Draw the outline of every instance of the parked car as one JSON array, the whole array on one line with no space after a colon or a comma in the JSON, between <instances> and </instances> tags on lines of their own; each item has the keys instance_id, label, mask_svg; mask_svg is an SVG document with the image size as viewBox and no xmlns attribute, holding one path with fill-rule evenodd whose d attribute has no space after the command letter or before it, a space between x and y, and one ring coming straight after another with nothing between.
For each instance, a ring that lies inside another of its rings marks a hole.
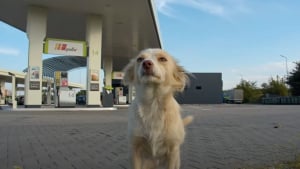
<instances>
[{"instance_id":1,"label":"parked car","mask_svg":"<svg viewBox=\"0 0 300 169\"><path fill-rule=\"evenodd\" d=\"M5 104L12 105L12 101L11 97L6 97L5 100Z\"/></svg>"},{"instance_id":2,"label":"parked car","mask_svg":"<svg viewBox=\"0 0 300 169\"><path fill-rule=\"evenodd\" d=\"M86 103L86 96L84 95L79 95L81 96L77 96L76 99L76 104L83 105L87 104Z\"/></svg>"},{"instance_id":3,"label":"parked car","mask_svg":"<svg viewBox=\"0 0 300 169\"><path fill-rule=\"evenodd\" d=\"M15 99L17 100L17 104L20 105L24 105L24 98L25 100L24 96L19 96Z\"/></svg>"}]
</instances>

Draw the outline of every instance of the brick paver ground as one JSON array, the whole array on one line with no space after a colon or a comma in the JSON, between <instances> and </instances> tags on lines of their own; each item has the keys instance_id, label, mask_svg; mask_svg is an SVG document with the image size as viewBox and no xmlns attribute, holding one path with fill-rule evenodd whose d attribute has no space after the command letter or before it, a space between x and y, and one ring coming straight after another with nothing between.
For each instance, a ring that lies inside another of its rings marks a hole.
<instances>
[{"instance_id":1,"label":"brick paver ground","mask_svg":"<svg viewBox=\"0 0 300 169\"><path fill-rule=\"evenodd\" d=\"M50 111L43 110L39 111L0 111L0 169L126 169L128 160L127 149L127 109L120 109L116 111ZM291 160L300 152L300 106L278 106L256 105L223 105L183 105L183 115L191 114L195 116L195 120L187 129L187 137L182 149L182 169L209 169L218 168L222 169L255 168L273 165L280 161Z\"/></svg>"}]
</instances>

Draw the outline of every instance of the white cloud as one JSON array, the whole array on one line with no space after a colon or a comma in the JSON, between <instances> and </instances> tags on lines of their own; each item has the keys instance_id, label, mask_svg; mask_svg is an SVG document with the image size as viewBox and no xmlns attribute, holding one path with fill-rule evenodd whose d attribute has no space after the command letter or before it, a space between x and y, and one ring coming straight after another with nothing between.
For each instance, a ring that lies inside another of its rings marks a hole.
<instances>
[{"instance_id":1,"label":"white cloud","mask_svg":"<svg viewBox=\"0 0 300 169\"><path fill-rule=\"evenodd\" d=\"M158 11L159 12L163 14L164 15L171 17L175 17L175 13L172 6L173 6L175 3L176 5L178 0L155 0L155 5Z\"/></svg>"},{"instance_id":2,"label":"white cloud","mask_svg":"<svg viewBox=\"0 0 300 169\"><path fill-rule=\"evenodd\" d=\"M179 5L184 6L191 8L197 9L205 13L216 16L224 18L230 19L231 16L235 14L246 13L250 12L250 10L245 4L244 0L155 0L155 3L158 11L163 14L169 16L173 16L173 18L175 14L173 9L175 5Z\"/></svg>"},{"instance_id":3,"label":"white cloud","mask_svg":"<svg viewBox=\"0 0 300 169\"><path fill-rule=\"evenodd\" d=\"M8 48L0 47L0 56L3 55L18 56L20 55L20 51L17 49L12 48Z\"/></svg>"},{"instance_id":4,"label":"white cloud","mask_svg":"<svg viewBox=\"0 0 300 169\"><path fill-rule=\"evenodd\" d=\"M271 62L261 65L259 65L249 69L249 72L252 72L252 74L260 74L269 75L269 79L272 75L272 77L279 76L286 76L286 66L285 62ZM288 69L289 71L294 68L295 65L291 62L286 63L288 64Z\"/></svg>"},{"instance_id":5,"label":"white cloud","mask_svg":"<svg viewBox=\"0 0 300 169\"><path fill-rule=\"evenodd\" d=\"M203 0L201 1L194 0L190 0L188 5L188 6L196 8L204 12L208 12L207 13L219 16L223 16L226 15L226 10L224 6L220 4L216 3L212 1Z\"/></svg>"},{"instance_id":6,"label":"white cloud","mask_svg":"<svg viewBox=\"0 0 300 169\"><path fill-rule=\"evenodd\" d=\"M286 69L285 62L270 62L263 64L259 65L255 65L251 67L241 67L237 68L237 67L230 69L232 70L224 71L223 74L223 89L230 89L235 87L240 81L242 79L250 81L255 81L257 85L257 87L261 87L262 82L263 83L267 83L270 78L276 78L276 76L280 76L278 77L281 78L286 77ZM293 67L295 66L292 62L288 62L288 70L290 71L295 68Z\"/></svg>"}]
</instances>

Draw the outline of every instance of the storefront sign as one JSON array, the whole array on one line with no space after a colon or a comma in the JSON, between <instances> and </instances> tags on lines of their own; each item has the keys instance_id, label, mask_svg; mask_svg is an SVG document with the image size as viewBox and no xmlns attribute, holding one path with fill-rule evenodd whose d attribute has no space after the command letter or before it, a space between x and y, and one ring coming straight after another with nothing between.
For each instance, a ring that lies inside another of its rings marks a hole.
<instances>
[{"instance_id":1,"label":"storefront sign","mask_svg":"<svg viewBox=\"0 0 300 169\"><path fill-rule=\"evenodd\" d=\"M44 49L44 53L51 54L65 55L74 56L87 56L87 47L86 42L82 41L75 41L69 40L57 39L47 38L45 42Z\"/></svg>"}]
</instances>

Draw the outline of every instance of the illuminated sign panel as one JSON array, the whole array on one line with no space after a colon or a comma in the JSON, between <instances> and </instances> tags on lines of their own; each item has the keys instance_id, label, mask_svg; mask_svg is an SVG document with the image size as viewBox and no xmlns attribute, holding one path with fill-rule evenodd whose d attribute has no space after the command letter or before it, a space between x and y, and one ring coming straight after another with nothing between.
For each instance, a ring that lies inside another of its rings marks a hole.
<instances>
[{"instance_id":1,"label":"illuminated sign panel","mask_svg":"<svg viewBox=\"0 0 300 169\"><path fill-rule=\"evenodd\" d=\"M72 56L87 56L87 47L86 42L82 41L75 41L69 40L57 39L47 38L45 42L44 49L44 53L49 54L67 55Z\"/></svg>"},{"instance_id":2,"label":"illuminated sign panel","mask_svg":"<svg viewBox=\"0 0 300 169\"><path fill-rule=\"evenodd\" d=\"M54 74L55 85L58 86L64 87L68 87L68 72L59 71L55 71Z\"/></svg>"},{"instance_id":3,"label":"illuminated sign panel","mask_svg":"<svg viewBox=\"0 0 300 169\"><path fill-rule=\"evenodd\" d=\"M118 79L122 80L124 76L124 72L116 72L115 70L112 74L112 79Z\"/></svg>"}]
</instances>

